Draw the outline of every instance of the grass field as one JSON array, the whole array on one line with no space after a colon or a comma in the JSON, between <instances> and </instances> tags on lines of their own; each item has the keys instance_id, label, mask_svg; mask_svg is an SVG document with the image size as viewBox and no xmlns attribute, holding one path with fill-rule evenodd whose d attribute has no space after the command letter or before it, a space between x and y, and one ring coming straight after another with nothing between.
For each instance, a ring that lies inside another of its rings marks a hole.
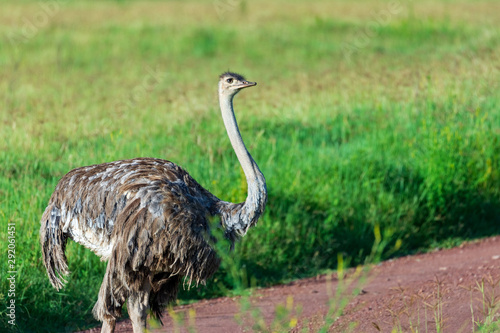
<instances>
[{"instance_id":1,"label":"grass field","mask_svg":"<svg viewBox=\"0 0 500 333\"><path fill-rule=\"evenodd\" d=\"M243 137L268 181L269 200L265 215L239 244L232 255L246 270L250 283L265 285L312 275L336 267L339 253L355 264L364 262L375 240L374 230L380 230L387 249L382 258L455 245L462 240L500 234L500 2L487 0L441 1L260 1L46 1L9 1L2 1L0 16L0 242L2 276L8 276L7 245L9 223L15 225L16 319L18 331L57 332L95 325L91 312L106 265L86 249L70 241L67 252L71 273L66 289L57 293L50 285L43 266L38 240L40 217L59 178L75 167L140 156L160 157L178 163L210 191L226 201L243 201L246 195L245 180L226 135L218 109L216 90L218 74L228 69L242 73L259 85L238 95L235 107ZM238 284L226 266L206 286L180 293L183 300L227 294ZM11 329L7 315L9 280L0 280L0 330Z\"/></svg>"}]
</instances>

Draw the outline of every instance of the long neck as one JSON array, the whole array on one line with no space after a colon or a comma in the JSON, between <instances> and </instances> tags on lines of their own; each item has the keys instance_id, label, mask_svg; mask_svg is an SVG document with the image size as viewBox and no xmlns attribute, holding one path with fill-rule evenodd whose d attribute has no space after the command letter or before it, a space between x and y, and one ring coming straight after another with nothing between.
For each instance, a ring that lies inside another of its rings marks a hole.
<instances>
[{"instance_id":1,"label":"long neck","mask_svg":"<svg viewBox=\"0 0 500 333\"><path fill-rule=\"evenodd\" d=\"M219 93L219 99L222 116L226 130L233 148L246 177L248 188L247 197L243 206L234 204L229 204L235 206L230 215L226 217L230 228L234 228L240 235L244 235L250 226L254 225L263 212L267 199L266 181L262 173L254 160L248 151L242 139L235 117L233 107L233 96L226 96Z\"/></svg>"}]
</instances>

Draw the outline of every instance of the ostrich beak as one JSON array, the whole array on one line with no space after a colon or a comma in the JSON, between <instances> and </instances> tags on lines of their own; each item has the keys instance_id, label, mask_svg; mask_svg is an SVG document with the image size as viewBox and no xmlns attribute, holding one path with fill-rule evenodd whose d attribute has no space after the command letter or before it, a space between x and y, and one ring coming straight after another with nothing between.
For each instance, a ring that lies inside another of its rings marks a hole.
<instances>
[{"instance_id":1,"label":"ostrich beak","mask_svg":"<svg viewBox=\"0 0 500 333\"><path fill-rule=\"evenodd\" d=\"M243 81L241 85L240 84L238 88L242 89L243 88L249 87L257 85L257 83L256 82L244 81Z\"/></svg>"}]
</instances>

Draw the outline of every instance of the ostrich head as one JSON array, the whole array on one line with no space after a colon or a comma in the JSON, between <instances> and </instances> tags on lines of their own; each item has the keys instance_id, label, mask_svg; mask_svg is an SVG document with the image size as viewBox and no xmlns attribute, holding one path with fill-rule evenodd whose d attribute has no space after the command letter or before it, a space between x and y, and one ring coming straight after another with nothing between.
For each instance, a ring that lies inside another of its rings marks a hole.
<instances>
[{"instance_id":1,"label":"ostrich head","mask_svg":"<svg viewBox=\"0 0 500 333\"><path fill-rule=\"evenodd\" d=\"M221 74L219 78L219 95L230 97L232 97L244 88L254 86L258 83L254 82L250 82L246 80L243 76L235 73L230 72L226 72Z\"/></svg>"}]
</instances>

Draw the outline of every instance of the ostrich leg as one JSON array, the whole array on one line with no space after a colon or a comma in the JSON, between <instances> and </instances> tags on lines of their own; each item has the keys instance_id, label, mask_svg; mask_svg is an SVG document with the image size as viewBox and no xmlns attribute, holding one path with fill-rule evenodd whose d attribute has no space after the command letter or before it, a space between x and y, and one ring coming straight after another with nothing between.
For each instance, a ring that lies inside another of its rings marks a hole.
<instances>
[{"instance_id":1,"label":"ostrich leg","mask_svg":"<svg viewBox=\"0 0 500 333\"><path fill-rule=\"evenodd\" d=\"M151 286L148 282L142 289L142 290L129 296L127 303L128 313L133 325L133 333L141 333L145 332L146 326L146 320L148 312L149 306L149 298L151 290Z\"/></svg>"},{"instance_id":2,"label":"ostrich leg","mask_svg":"<svg viewBox=\"0 0 500 333\"><path fill-rule=\"evenodd\" d=\"M113 333L115 328L116 320L113 318L109 318L111 319L105 319L102 326L101 333Z\"/></svg>"}]
</instances>

